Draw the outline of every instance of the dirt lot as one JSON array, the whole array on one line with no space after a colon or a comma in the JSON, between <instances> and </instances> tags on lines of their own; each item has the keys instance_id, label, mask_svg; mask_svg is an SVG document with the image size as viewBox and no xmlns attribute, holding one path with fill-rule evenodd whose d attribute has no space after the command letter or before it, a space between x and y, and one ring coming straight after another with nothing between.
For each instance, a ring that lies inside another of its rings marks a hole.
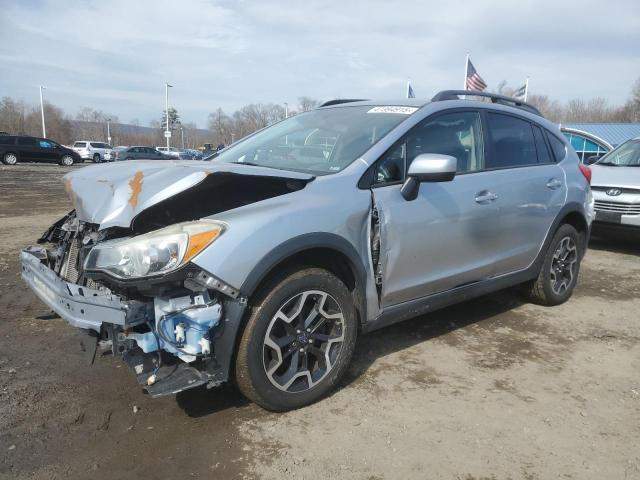
<instances>
[{"instance_id":1,"label":"dirt lot","mask_svg":"<svg viewBox=\"0 0 640 480\"><path fill-rule=\"evenodd\" d=\"M579 285L572 300L560 307L544 308L522 303L514 292L506 291L379 331L361 338L353 366L339 391L316 405L286 414L271 414L244 400L232 387L185 392L177 396L152 400L136 386L133 376L116 357L100 357L92 367L82 343L85 337L49 312L21 283L17 258L20 247L33 242L46 227L69 209L59 178L66 170L56 165L19 165L0 169L0 478L95 478L303 478L390 479L400 478L459 479L639 479L640 471L640 240L621 239L593 241L584 263Z\"/></svg>"}]
</instances>

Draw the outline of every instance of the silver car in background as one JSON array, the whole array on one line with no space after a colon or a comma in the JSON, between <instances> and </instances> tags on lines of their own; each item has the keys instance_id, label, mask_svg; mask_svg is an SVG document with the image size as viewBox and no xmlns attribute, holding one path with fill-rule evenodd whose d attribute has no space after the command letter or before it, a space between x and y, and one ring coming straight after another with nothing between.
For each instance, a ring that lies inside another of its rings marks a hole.
<instances>
[{"instance_id":1,"label":"silver car in background","mask_svg":"<svg viewBox=\"0 0 640 480\"><path fill-rule=\"evenodd\" d=\"M640 231L640 136L622 144L607 154L591 166L592 170L592 189L595 202L595 208L596 214L594 226L600 231L627 229Z\"/></svg>"},{"instance_id":2,"label":"silver car in background","mask_svg":"<svg viewBox=\"0 0 640 480\"><path fill-rule=\"evenodd\" d=\"M589 237L593 211L589 166L582 165L562 134L533 107L505 96L445 90L429 101L410 99L391 102L337 100L265 128L219 152L207 161L136 161L87 167L67 174L64 183L75 209L44 232L39 244L22 250L22 277L39 298L73 326L92 331L103 347L122 357L152 397L199 386L214 387L231 379L249 399L268 409L281 411L301 407L321 398L337 385L347 369L359 335L451 304L519 284L530 300L545 305L558 305L571 297ZM490 102L461 99L461 95L489 97Z\"/></svg>"},{"instance_id":3,"label":"silver car in background","mask_svg":"<svg viewBox=\"0 0 640 480\"><path fill-rule=\"evenodd\" d=\"M112 161L111 154L112 147L105 143L94 141L84 141L76 141L71 148L78 153L83 160L90 160L95 163L99 163L105 161Z\"/></svg>"}]
</instances>

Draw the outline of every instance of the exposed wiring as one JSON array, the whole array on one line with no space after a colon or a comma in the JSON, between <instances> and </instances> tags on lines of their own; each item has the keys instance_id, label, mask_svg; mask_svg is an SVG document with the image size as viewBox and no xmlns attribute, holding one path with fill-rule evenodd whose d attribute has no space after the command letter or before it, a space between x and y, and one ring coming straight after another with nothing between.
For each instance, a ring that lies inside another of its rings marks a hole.
<instances>
[{"instance_id":1,"label":"exposed wiring","mask_svg":"<svg viewBox=\"0 0 640 480\"><path fill-rule=\"evenodd\" d=\"M170 339L166 336L162 325L165 321L178 315L188 310L199 308L207 308L216 304L216 302L208 302L210 303L203 304L191 305L182 309L163 315L156 323L156 329L158 334L163 341L169 344L178 351L185 355L194 356L206 356L201 353L191 353L184 350L178 346L176 342ZM206 333L209 331L190 326L189 328L193 328L201 332Z\"/></svg>"}]
</instances>

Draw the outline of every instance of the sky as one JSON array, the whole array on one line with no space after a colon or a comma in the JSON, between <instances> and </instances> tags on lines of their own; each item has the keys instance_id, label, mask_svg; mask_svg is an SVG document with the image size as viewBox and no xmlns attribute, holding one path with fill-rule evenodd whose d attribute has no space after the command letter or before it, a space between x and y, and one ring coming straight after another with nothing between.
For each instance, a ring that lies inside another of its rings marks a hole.
<instances>
[{"instance_id":1,"label":"sky","mask_svg":"<svg viewBox=\"0 0 640 480\"><path fill-rule=\"evenodd\" d=\"M640 72L640 0L579 1L547 0L499 0L482 2L415 0L322 1L318 0L170 0L0 0L0 97L10 96L36 105L39 101L39 85L46 85L45 98L72 114L86 106L117 116L123 123L136 119L144 125L161 117L165 102L165 82L171 83L170 104L179 110L183 122L192 121L205 128L208 114L220 106L229 113L251 102L295 104L301 95L321 100L336 98L403 98L408 77L418 98L428 99L440 90L462 88L466 52L491 90L503 80L518 88L530 76L530 93L546 94L562 102L574 98L604 97L614 104L623 104Z\"/></svg>"}]
</instances>

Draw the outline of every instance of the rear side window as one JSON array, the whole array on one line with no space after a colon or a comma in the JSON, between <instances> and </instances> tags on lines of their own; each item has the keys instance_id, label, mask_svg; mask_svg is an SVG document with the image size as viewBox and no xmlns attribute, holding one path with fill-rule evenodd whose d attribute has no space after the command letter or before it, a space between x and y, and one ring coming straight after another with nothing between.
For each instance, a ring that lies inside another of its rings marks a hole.
<instances>
[{"instance_id":1,"label":"rear side window","mask_svg":"<svg viewBox=\"0 0 640 480\"><path fill-rule=\"evenodd\" d=\"M533 125L534 134L537 153L538 161L540 163L554 163L543 135L541 128L535 125Z\"/></svg>"},{"instance_id":2,"label":"rear side window","mask_svg":"<svg viewBox=\"0 0 640 480\"><path fill-rule=\"evenodd\" d=\"M77 148L85 148L86 146L86 142L75 142L73 146Z\"/></svg>"},{"instance_id":3,"label":"rear side window","mask_svg":"<svg viewBox=\"0 0 640 480\"><path fill-rule=\"evenodd\" d=\"M95 148L105 148L105 144L102 143L92 142L91 141L90 145Z\"/></svg>"},{"instance_id":4,"label":"rear side window","mask_svg":"<svg viewBox=\"0 0 640 480\"><path fill-rule=\"evenodd\" d=\"M0 135L0 144L5 145L15 144L15 137L8 136L4 135Z\"/></svg>"},{"instance_id":5,"label":"rear side window","mask_svg":"<svg viewBox=\"0 0 640 480\"><path fill-rule=\"evenodd\" d=\"M493 150L493 155L486 160L486 168L490 169L495 168L506 168L537 164L538 163L536 150L532 127L529 122L512 116L495 113L489 113L488 118L491 135Z\"/></svg>"},{"instance_id":6,"label":"rear side window","mask_svg":"<svg viewBox=\"0 0 640 480\"><path fill-rule=\"evenodd\" d=\"M552 151L556 161L559 162L565 158L566 154L566 148L565 144L561 141L554 135L547 131L547 137L551 146Z\"/></svg>"},{"instance_id":7,"label":"rear side window","mask_svg":"<svg viewBox=\"0 0 640 480\"><path fill-rule=\"evenodd\" d=\"M32 137L19 137L18 140L18 145L25 146L36 146L37 144L36 139Z\"/></svg>"}]
</instances>

